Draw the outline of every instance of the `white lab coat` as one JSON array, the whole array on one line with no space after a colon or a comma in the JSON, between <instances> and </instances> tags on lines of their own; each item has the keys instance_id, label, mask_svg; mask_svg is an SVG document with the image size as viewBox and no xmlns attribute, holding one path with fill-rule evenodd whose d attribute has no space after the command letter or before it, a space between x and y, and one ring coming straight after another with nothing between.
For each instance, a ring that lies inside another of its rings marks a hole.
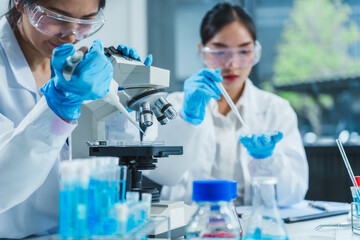
<instances>
[{"instance_id":1,"label":"white lab coat","mask_svg":"<svg viewBox=\"0 0 360 240\"><path fill-rule=\"evenodd\" d=\"M146 176L164 186L161 193L161 199L182 200L190 204L192 193L192 181L198 179L220 178L225 179L232 179L238 181L238 194L242 203L251 205L251 173L247 167L254 162L238 139L241 131L241 125L231 110L225 117L218 112L218 104L213 98L206 108L205 120L199 125L193 125L178 117L164 126L159 126L158 135L158 140L164 140L167 145L178 145L183 146L184 154L180 156L175 156L158 160L158 170L146 172ZM284 133L284 138L277 144L273 154L274 162L267 167L267 175L277 176L279 182L277 187L278 199L280 206L286 206L302 201L308 189L308 166L301 138L297 126L297 116L287 101L271 93L263 91L254 86L251 81L247 80L242 96L236 105L249 128L253 131L279 130ZM170 94L168 98L178 112L182 108L184 94L178 92Z\"/></svg>"},{"instance_id":2,"label":"white lab coat","mask_svg":"<svg viewBox=\"0 0 360 240\"><path fill-rule=\"evenodd\" d=\"M67 123L58 117L48 106L44 97L40 98L32 73L20 48L13 32L4 16L0 22L0 238L21 238L29 235L46 231L57 226L58 206L58 171L59 155L67 138L75 127L76 123Z\"/></svg>"}]
</instances>

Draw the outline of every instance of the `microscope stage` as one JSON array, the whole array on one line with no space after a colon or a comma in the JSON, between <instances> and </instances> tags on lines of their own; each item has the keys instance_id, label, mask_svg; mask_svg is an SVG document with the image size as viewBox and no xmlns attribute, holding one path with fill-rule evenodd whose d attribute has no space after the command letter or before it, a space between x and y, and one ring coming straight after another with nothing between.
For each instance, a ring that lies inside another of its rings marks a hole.
<instances>
[{"instance_id":1,"label":"microscope stage","mask_svg":"<svg viewBox=\"0 0 360 240\"><path fill-rule=\"evenodd\" d=\"M132 157L139 156L148 156L159 157L159 158L163 157L167 157L170 155L183 155L183 147L181 146L131 146L101 145L94 145L89 147L89 156L105 156L124 157L128 156Z\"/></svg>"}]
</instances>

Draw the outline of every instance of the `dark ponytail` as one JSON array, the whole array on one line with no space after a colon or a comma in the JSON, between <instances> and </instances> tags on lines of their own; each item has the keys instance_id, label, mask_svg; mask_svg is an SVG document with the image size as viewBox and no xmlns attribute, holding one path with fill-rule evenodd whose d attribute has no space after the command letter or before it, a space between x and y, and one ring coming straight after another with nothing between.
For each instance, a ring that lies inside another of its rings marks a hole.
<instances>
[{"instance_id":1,"label":"dark ponytail","mask_svg":"<svg viewBox=\"0 0 360 240\"><path fill-rule=\"evenodd\" d=\"M206 14L202 21L200 31L202 43L204 45L209 41L226 25L235 21L239 21L245 25L254 41L258 40L256 39L256 31L254 23L251 17L240 6L232 5L228 3L219 3L210 10Z\"/></svg>"},{"instance_id":2,"label":"dark ponytail","mask_svg":"<svg viewBox=\"0 0 360 240\"><path fill-rule=\"evenodd\" d=\"M8 9L7 13L5 15L7 18L10 24L12 29L16 29L17 27L17 23L21 16L21 13L17 11L16 7L15 6L14 0L9 0ZM24 6L28 6L36 2L36 0L19 0L19 4L21 7ZM106 0L100 0L99 5L99 9L103 9L105 6Z\"/></svg>"}]
</instances>

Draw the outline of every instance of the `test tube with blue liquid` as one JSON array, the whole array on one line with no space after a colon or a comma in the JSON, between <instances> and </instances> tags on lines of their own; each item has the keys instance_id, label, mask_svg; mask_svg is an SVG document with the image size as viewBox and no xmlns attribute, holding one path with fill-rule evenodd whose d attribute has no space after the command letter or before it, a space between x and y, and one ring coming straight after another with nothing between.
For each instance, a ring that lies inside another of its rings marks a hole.
<instances>
[{"instance_id":1,"label":"test tube with blue liquid","mask_svg":"<svg viewBox=\"0 0 360 240\"><path fill-rule=\"evenodd\" d=\"M108 207L107 211L108 212L104 214L102 222L103 222L103 234L108 235L115 234L117 227L117 223L116 204L120 202L125 200L126 175L127 170L127 166L112 166L106 170L105 175L107 179L107 184L106 185L108 197L107 195L107 201L105 205Z\"/></svg>"},{"instance_id":2,"label":"test tube with blue liquid","mask_svg":"<svg viewBox=\"0 0 360 240\"><path fill-rule=\"evenodd\" d=\"M60 165L60 181L59 204L59 235L63 237L69 237L73 236L75 227L75 209L74 188L74 184L76 180L76 174L75 170L72 165L66 162Z\"/></svg>"},{"instance_id":3,"label":"test tube with blue liquid","mask_svg":"<svg viewBox=\"0 0 360 240\"><path fill-rule=\"evenodd\" d=\"M120 203L115 204L115 209L116 213L117 223L116 235L120 235L120 236L124 235L127 231L127 225L129 213L129 209L127 203L123 202L118 202Z\"/></svg>"},{"instance_id":4,"label":"test tube with blue liquid","mask_svg":"<svg viewBox=\"0 0 360 240\"><path fill-rule=\"evenodd\" d=\"M125 200L126 176L127 170L127 166L118 166L118 158L100 158L98 159L76 160L69 162L63 162L60 166L59 222L59 232L61 237L87 237L95 235L106 235L123 234L127 232L128 220L128 204ZM134 193L137 197L133 197L129 193L129 199L133 200L137 199L137 201L130 201L131 205L136 213L140 213L135 209L139 206L139 193ZM134 213L132 229L139 221Z\"/></svg>"},{"instance_id":5,"label":"test tube with blue liquid","mask_svg":"<svg viewBox=\"0 0 360 240\"><path fill-rule=\"evenodd\" d=\"M144 223L150 216L150 210L151 206L152 196L150 193L142 193L141 196L141 220L140 224Z\"/></svg>"},{"instance_id":6,"label":"test tube with blue liquid","mask_svg":"<svg viewBox=\"0 0 360 240\"><path fill-rule=\"evenodd\" d=\"M129 212L127 224L127 231L129 231L133 229L138 223L139 217L139 193L137 192L127 192L126 195L126 200L129 210Z\"/></svg>"},{"instance_id":7,"label":"test tube with blue liquid","mask_svg":"<svg viewBox=\"0 0 360 240\"><path fill-rule=\"evenodd\" d=\"M76 214L75 219L75 232L76 236L80 237L84 237L89 236L88 223L88 217L89 209L88 211L89 201L89 193L90 171L89 161L78 162L76 167L77 179L75 186L75 202L76 206L75 210Z\"/></svg>"},{"instance_id":8,"label":"test tube with blue liquid","mask_svg":"<svg viewBox=\"0 0 360 240\"><path fill-rule=\"evenodd\" d=\"M103 234L101 226L101 220L103 216L103 209L106 208L106 204L103 208L103 194L106 194L106 189L103 189L104 181L103 176L103 172L106 167L105 159L100 158L93 161L95 161L94 168L91 174L89 188L89 209L88 224L91 235L99 235Z\"/></svg>"},{"instance_id":9,"label":"test tube with blue liquid","mask_svg":"<svg viewBox=\"0 0 360 240\"><path fill-rule=\"evenodd\" d=\"M95 171L98 170L98 163L96 160L92 160L94 161L91 161L91 171L88 192L89 199L88 204L88 224L89 234L91 235L95 235L99 234L98 226L99 210L97 206L101 205L98 202L98 180L94 177L95 175Z\"/></svg>"}]
</instances>

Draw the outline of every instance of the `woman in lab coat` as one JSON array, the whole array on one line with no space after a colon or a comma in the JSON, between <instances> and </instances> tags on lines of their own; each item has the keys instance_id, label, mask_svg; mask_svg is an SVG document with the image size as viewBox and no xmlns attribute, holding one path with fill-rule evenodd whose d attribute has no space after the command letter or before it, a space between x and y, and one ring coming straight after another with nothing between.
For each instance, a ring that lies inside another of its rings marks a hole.
<instances>
[{"instance_id":1,"label":"woman in lab coat","mask_svg":"<svg viewBox=\"0 0 360 240\"><path fill-rule=\"evenodd\" d=\"M248 77L254 64L260 59L260 47L256 37L255 27L251 18L241 7L231 5L227 3L222 3L217 5L207 13L202 22L200 31L202 42L197 45L206 67L184 81L184 91L171 94L168 99L180 113L180 117L159 128L158 140L164 140L167 145L178 145L183 146L184 155L159 160L158 169L147 173L149 178L163 185L160 198L170 200L183 200L187 203L191 202L193 180L213 178L220 178L236 180L238 184L238 196L237 203L242 204L251 204L251 179L253 172L249 167L260 166L267 176L274 176L278 177L277 193L280 206L286 206L302 201L308 189L308 166L301 138L297 126L297 118L289 102L273 94L256 88ZM221 94L216 82L222 83L241 114L248 127L246 131L262 133L272 130L281 131L275 138L269 137L270 141L263 141L267 134L259 134L246 144L247 150L239 141L239 136L245 132L243 127ZM249 156L248 151L252 156L257 152L262 153L269 150L273 157L266 159L256 159ZM277 143L283 133L283 139Z\"/></svg>"},{"instance_id":2,"label":"woman in lab coat","mask_svg":"<svg viewBox=\"0 0 360 240\"><path fill-rule=\"evenodd\" d=\"M19 238L53 229L57 231L58 201L58 168L60 159L68 159L66 139L77 125L76 119L80 116L80 105L85 100L94 100L102 97L107 93L112 76L113 69L109 60L104 54L101 42L97 40L86 54L75 70L69 82L63 78L62 70L67 57L71 56L75 51L73 44L84 38L88 37L99 30L105 22L102 12L106 0L49 0L45 1L27 0L10 0L11 9L7 13L0 21L0 238ZM124 53L134 58L139 58L133 49L122 46Z\"/></svg>"}]
</instances>

